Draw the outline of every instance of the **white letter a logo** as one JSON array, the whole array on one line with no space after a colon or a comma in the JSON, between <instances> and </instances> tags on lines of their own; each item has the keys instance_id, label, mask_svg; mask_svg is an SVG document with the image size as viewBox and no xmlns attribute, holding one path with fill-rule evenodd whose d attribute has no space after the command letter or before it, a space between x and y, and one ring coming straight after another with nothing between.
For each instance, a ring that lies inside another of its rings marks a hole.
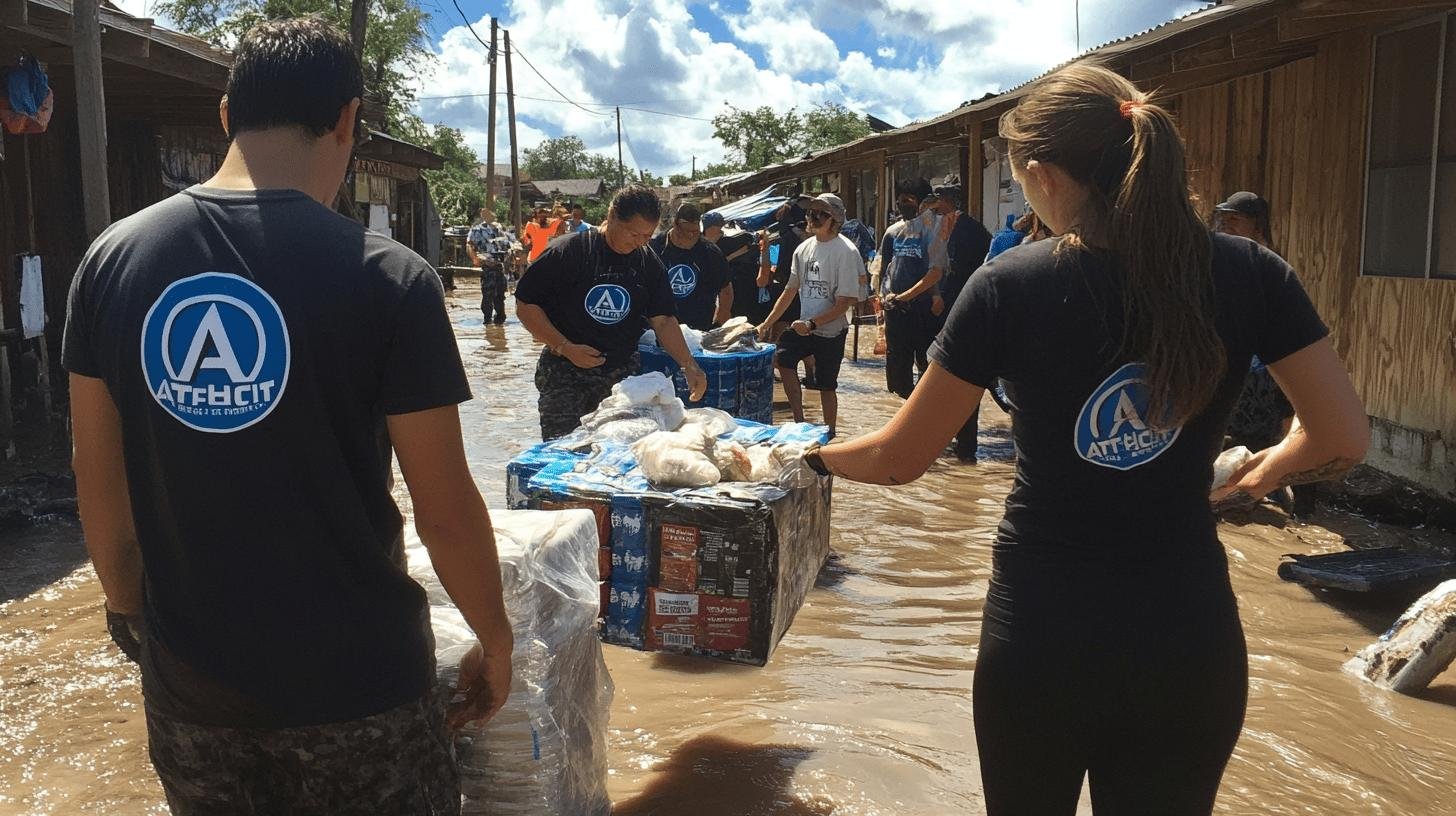
<instances>
[{"instance_id":1,"label":"white letter a logo","mask_svg":"<svg viewBox=\"0 0 1456 816\"><path fill-rule=\"evenodd\" d=\"M212 303L197 328L178 376L181 381L192 381L199 369L223 369L233 383L241 383L249 381L238 362L219 313L217 303ZM205 359L200 358L210 337L217 354Z\"/></svg>"},{"instance_id":2,"label":"white letter a logo","mask_svg":"<svg viewBox=\"0 0 1456 816\"><path fill-rule=\"evenodd\" d=\"M1146 425L1137 409L1129 396L1127 389L1123 389L1119 394L1118 401L1114 412L1113 423L1107 435L1109 437L1115 437L1123 424L1130 424L1137 431L1146 431Z\"/></svg>"}]
</instances>

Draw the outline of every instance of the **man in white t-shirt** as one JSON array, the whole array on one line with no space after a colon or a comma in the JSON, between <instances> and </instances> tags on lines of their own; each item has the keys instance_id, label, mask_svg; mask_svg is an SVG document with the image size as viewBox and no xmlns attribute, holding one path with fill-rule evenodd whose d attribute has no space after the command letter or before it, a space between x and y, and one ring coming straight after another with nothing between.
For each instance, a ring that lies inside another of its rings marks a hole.
<instances>
[{"instance_id":1,"label":"man in white t-shirt","mask_svg":"<svg viewBox=\"0 0 1456 816\"><path fill-rule=\"evenodd\" d=\"M801 304L801 316L780 336L775 361L796 422L804 421L801 387L797 370L798 363L810 357L814 359L825 423L834 436L837 414L837 380L843 357L848 325L846 314L860 298L860 277L865 274L864 262L855 244L839 233L846 220L846 209L838 196L826 193L806 202L807 225L811 237L801 242L794 252L789 280L767 319L759 327L759 336L769 336L769 330L798 296Z\"/></svg>"}]
</instances>

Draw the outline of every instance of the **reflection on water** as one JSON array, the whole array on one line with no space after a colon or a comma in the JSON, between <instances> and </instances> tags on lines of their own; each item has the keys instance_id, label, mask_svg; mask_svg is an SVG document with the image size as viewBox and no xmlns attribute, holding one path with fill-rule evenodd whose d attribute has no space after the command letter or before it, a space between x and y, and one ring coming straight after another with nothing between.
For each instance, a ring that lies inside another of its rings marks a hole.
<instances>
[{"instance_id":1,"label":"reflection on water","mask_svg":"<svg viewBox=\"0 0 1456 816\"><path fill-rule=\"evenodd\" d=\"M980 813L979 774L971 723L970 688L994 530L1013 470L1005 417L988 399L982 410L983 462L969 467L945 458L914 485L891 489L838 483L834 505L833 559L767 668L730 666L609 647L605 651L619 692L611 715L611 789L619 816L701 816L765 814L884 816ZM1339 665L1401 612L1400 606L1312 593L1275 577L1280 554L1338 549L1343 538L1368 534L1373 526L1348 516L1323 517L1319 526L1289 522L1277 512L1261 510L1222 528L1249 642L1251 685L1247 726L1226 777L1217 812L1227 814L1456 814L1456 674L1448 673L1421 700L1383 693L1342 674ZM0 587L22 574L24 597L0 603L0 813L161 813L160 791L147 766L136 676L105 640L98 585L88 567L73 569L79 553L75 525L63 524L0 540ZM476 398L461 409L472 467L491 506L504 506L504 462L539 438L532 381L537 348L514 318L503 328L481 326L477 292L464 290L452 298L452 314ZM883 391L883 370L873 365L845 365L841 434L858 434L879 426L899 402Z\"/></svg>"}]
</instances>

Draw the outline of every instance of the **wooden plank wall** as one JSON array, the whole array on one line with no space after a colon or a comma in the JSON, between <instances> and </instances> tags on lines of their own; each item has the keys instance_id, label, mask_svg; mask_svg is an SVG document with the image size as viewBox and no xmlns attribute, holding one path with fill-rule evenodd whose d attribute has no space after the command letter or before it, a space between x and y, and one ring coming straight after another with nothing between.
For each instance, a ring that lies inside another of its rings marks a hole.
<instances>
[{"instance_id":1,"label":"wooden plank wall","mask_svg":"<svg viewBox=\"0 0 1456 816\"><path fill-rule=\"evenodd\" d=\"M1270 201L1274 247L1292 264L1333 333L1335 346L1347 363L1369 414L1412 429L1456 438L1456 281L1360 277L1371 42L1370 32L1352 32L1322 40L1316 54L1265 73L1182 94L1175 100L1187 146L1191 187L1205 215L1217 201L1238 190L1258 191Z\"/></svg>"}]
</instances>

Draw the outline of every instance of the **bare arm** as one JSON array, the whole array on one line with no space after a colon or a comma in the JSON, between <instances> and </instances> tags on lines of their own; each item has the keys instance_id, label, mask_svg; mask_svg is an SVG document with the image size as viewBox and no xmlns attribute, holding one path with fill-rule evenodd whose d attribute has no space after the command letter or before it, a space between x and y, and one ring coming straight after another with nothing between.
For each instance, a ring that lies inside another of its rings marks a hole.
<instances>
[{"instance_id":1,"label":"bare arm","mask_svg":"<svg viewBox=\"0 0 1456 816\"><path fill-rule=\"evenodd\" d=\"M1280 443L1256 454L1213 498L1223 504L1238 504L1256 500L1280 487L1339 478L1363 459L1369 444L1369 420L1342 363L1327 337L1270 365L1270 371L1294 407L1297 420L1289 435Z\"/></svg>"},{"instance_id":2,"label":"bare arm","mask_svg":"<svg viewBox=\"0 0 1456 816\"><path fill-rule=\"evenodd\" d=\"M648 319L655 333L659 343L682 368L686 377L692 402L700 400L706 391L707 385L706 376L692 356L683 337L681 327L674 316L660 315Z\"/></svg>"},{"instance_id":3,"label":"bare arm","mask_svg":"<svg viewBox=\"0 0 1456 816\"><path fill-rule=\"evenodd\" d=\"M734 293L731 282L721 288L717 296L717 307L713 320L715 324L721 325L731 318L731 313L734 295Z\"/></svg>"},{"instance_id":4,"label":"bare arm","mask_svg":"<svg viewBox=\"0 0 1456 816\"><path fill-rule=\"evenodd\" d=\"M503 600L498 556L489 514L466 463L457 407L449 406L387 417L389 434L414 506L415 525L441 583L480 641L477 657L481 664L472 672L462 665L462 688L467 694L467 709L454 719L456 723L488 717L503 704L510 685L510 661L513 639Z\"/></svg>"},{"instance_id":5,"label":"bare arm","mask_svg":"<svg viewBox=\"0 0 1456 816\"><path fill-rule=\"evenodd\" d=\"M909 399L884 427L867 435L844 443L827 446L820 451L823 462L832 473L854 481L876 484L905 484L916 480L926 471L964 423L981 399L984 389L960 379L932 361L929 369L917 384Z\"/></svg>"},{"instance_id":6,"label":"bare arm","mask_svg":"<svg viewBox=\"0 0 1456 816\"><path fill-rule=\"evenodd\" d=\"M76 479L78 502L85 543L104 591L107 608L119 614L134 616L142 613L143 565L134 525L124 462L121 419L105 383L100 379L72 374L69 378L74 441L73 464Z\"/></svg>"},{"instance_id":7,"label":"bare arm","mask_svg":"<svg viewBox=\"0 0 1456 816\"><path fill-rule=\"evenodd\" d=\"M769 315L759 326L759 336L767 336L767 332L779 319L789 307L796 296L799 288L798 284L791 280L775 303Z\"/></svg>"},{"instance_id":8,"label":"bare arm","mask_svg":"<svg viewBox=\"0 0 1456 816\"><path fill-rule=\"evenodd\" d=\"M475 266L479 266L479 259L477 251L473 243L467 239L466 244L468 256L472 265Z\"/></svg>"},{"instance_id":9,"label":"bare arm","mask_svg":"<svg viewBox=\"0 0 1456 816\"><path fill-rule=\"evenodd\" d=\"M541 307L536 305L517 300L517 314L522 323L536 340L542 343L555 354L566 358L579 368L595 368L605 363L605 357L599 350L587 345L571 343L554 325Z\"/></svg>"}]
</instances>

